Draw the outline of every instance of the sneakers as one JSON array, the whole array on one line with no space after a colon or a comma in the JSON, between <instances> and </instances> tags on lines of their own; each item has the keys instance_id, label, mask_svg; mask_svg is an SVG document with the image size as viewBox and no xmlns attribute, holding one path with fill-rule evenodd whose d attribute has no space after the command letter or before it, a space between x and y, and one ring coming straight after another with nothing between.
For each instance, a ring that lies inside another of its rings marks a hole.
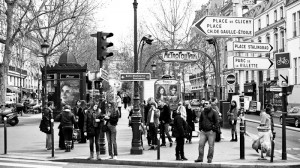
<instances>
[{"instance_id":1,"label":"sneakers","mask_svg":"<svg viewBox=\"0 0 300 168\"><path fill-rule=\"evenodd\" d=\"M112 159L115 159L116 161L117 157L116 155L112 157L114 158Z\"/></svg>"}]
</instances>

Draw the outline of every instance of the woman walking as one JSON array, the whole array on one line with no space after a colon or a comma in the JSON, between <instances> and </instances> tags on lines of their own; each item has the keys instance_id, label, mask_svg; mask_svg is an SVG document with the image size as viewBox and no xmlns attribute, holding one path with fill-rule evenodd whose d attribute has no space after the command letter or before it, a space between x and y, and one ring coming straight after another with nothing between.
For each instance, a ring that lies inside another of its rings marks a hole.
<instances>
[{"instance_id":1,"label":"woman walking","mask_svg":"<svg viewBox=\"0 0 300 168\"><path fill-rule=\"evenodd\" d=\"M122 100L121 94L119 91L117 94L116 102L118 107L119 116L121 119L121 114Z\"/></svg>"},{"instance_id":2,"label":"woman walking","mask_svg":"<svg viewBox=\"0 0 300 168\"><path fill-rule=\"evenodd\" d=\"M227 113L229 124L231 126L231 130L232 138L230 141L232 142L236 142L237 140L237 134L236 127L238 114L236 101L234 99L231 103L231 105L229 111Z\"/></svg>"},{"instance_id":3,"label":"woman walking","mask_svg":"<svg viewBox=\"0 0 300 168\"><path fill-rule=\"evenodd\" d=\"M176 146L175 150L176 160L189 160L185 157L184 152L184 137L186 130L186 122L182 117L180 112L177 112L177 113L174 119L174 128L172 133L175 138L176 136Z\"/></svg>"},{"instance_id":4,"label":"woman walking","mask_svg":"<svg viewBox=\"0 0 300 168\"><path fill-rule=\"evenodd\" d=\"M187 126L188 136L185 138L187 138L186 143L192 143L192 132L195 131L195 126L194 122L196 119L196 115L194 111L192 109L190 103L187 103L186 106L187 119L186 120L188 125Z\"/></svg>"},{"instance_id":5,"label":"woman walking","mask_svg":"<svg viewBox=\"0 0 300 168\"><path fill-rule=\"evenodd\" d=\"M90 156L88 159L90 160L94 158L94 144L95 144L97 159L97 160L101 160L100 155L100 144L99 140L100 136L100 132L101 126L100 128L101 116L101 111L98 107L98 104L93 103L92 108L88 110L85 116L84 122L84 126L83 128L85 136L89 139L90 155Z\"/></svg>"},{"instance_id":6,"label":"woman walking","mask_svg":"<svg viewBox=\"0 0 300 168\"><path fill-rule=\"evenodd\" d=\"M108 128L108 129L106 132L107 139L108 145L108 149L110 157L110 159L117 159L118 152L117 151L117 144L116 139L117 131L116 126L118 122L119 117L119 113L115 106L113 102L109 102L107 106L106 113L104 119L106 120L106 124Z\"/></svg>"},{"instance_id":7,"label":"woman walking","mask_svg":"<svg viewBox=\"0 0 300 168\"><path fill-rule=\"evenodd\" d=\"M73 127L76 123L75 119L75 115L71 112L71 107L69 105L65 105L64 108L64 109L61 113L56 116L56 120L59 121L60 121L60 125L61 125L64 137L66 149L66 152L70 152L71 151L72 141Z\"/></svg>"}]
</instances>

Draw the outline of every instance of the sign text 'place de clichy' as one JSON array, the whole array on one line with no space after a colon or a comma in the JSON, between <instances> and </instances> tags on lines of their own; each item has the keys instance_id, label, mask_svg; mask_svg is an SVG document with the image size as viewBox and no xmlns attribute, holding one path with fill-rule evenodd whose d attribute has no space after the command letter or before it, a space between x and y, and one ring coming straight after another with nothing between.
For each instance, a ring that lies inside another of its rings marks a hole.
<instances>
[{"instance_id":1,"label":"sign text 'place de clichy'","mask_svg":"<svg viewBox=\"0 0 300 168\"><path fill-rule=\"evenodd\" d=\"M273 63L269 58L255 57L233 57L233 66L232 68L236 70L265 70L270 68L271 66L272 68Z\"/></svg>"},{"instance_id":2,"label":"sign text 'place de clichy'","mask_svg":"<svg viewBox=\"0 0 300 168\"><path fill-rule=\"evenodd\" d=\"M254 36L254 23L253 19L249 18L235 17L222 17L206 16L204 17L194 24L194 27L203 34L207 36L218 36L237 37L250 37Z\"/></svg>"},{"instance_id":3,"label":"sign text 'place de clichy'","mask_svg":"<svg viewBox=\"0 0 300 168\"><path fill-rule=\"evenodd\" d=\"M173 50L169 50L163 53L162 53L161 57L163 61L168 62L189 62L198 61L200 58L200 54L191 50L171 49Z\"/></svg>"}]
</instances>

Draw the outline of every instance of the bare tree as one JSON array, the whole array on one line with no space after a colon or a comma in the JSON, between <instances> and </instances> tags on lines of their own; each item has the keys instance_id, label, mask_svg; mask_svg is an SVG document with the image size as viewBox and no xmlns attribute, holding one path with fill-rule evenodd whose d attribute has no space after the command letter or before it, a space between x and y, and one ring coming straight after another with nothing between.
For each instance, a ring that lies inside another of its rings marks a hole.
<instances>
[{"instance_id":1,"label":"bare tree","mask_svg":"<svg viewBox=\"0 0 300 168\"><path fill-rule=\"evenodd\" d=\"M46 39L50 44L48 56L57 55L67 48L62 44L70 35L75 26L79 24L85 24L89 20L89 16L95 8L94 1L90 0L44 0L40 1L26 0L5 0L6 10L6 34L4 38L0 38L0 43L3 43L5 46L3 62L0 66L0 87L1 93L0 100L0 104L4 104L6 92L8 69L12 56L13 46L21 40L24 40L24 46L37 56L40 55L40 45Z\"/></svg>"}]
</instances>

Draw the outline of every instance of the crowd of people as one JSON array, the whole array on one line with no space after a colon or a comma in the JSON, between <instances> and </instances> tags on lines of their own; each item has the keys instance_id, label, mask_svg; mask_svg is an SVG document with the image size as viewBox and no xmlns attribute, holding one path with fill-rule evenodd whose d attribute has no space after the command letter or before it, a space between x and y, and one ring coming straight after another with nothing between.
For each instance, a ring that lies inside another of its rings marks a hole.
<instances>
[{"instance_id":1,"label":"crowd of people","mask_svg":"<svg viewBox=\"0 0 300 168\"><path fill-rule=\"evenodd\" d=\"M194 162L203 162L205 145L208 144L207 162L211 163L213 159L215 142L220 138L221 134L222 118L219 111L216 97L209 100L203 98L197 110L193 109L189 101L179 102L176 108L170 108L170 105L162 99L157 99L152 97L143 103L142 118L140 127L141 141L144 150L142 134L145 134L149 146L149 150L156 150L159 146L167 146L166 137L171 148L176 141L175 154L176 160L188 160L184 153L184 145L192 142L193 132L197 123L199 126L199 139L198 156ZM69 152L74 148L74 140L73 135L74 129L79 130L78 135L80 139L79 143L85 143L89 140L90 155L87 159L94 159L94 155L96 150L96 159L101 161L100 154L100 134L106 134L109 155L111 159L117 159L118 154L117 145L117 126L119 118L121 118L121 107L123 103L125 108L128 112L129 126L132 126L131 121L131 117L133 113L133 107L130 102L131 98L127 95L118 93L115 102L103 101L100 105L98 102L88 103L84 100L78 100L73 108L68 105L64 105L61 113L56 116L56 121L60 122L59 127L59 148ZM228 122L231 128L231 133L232 137L231 142L238 142L236 126L240 114L237 108L237 102L233 100L227 113ZM49 150L52 148L50 125L51 126L50 120L54 107L53 102L48 102L47 107L44 111L42 121L43 121L44 133L46 133L46 149ZM263 118L261 126L270 127L268 114L262 113ZM157 137L158 133L160 138ZM172 137L175 138L174 142Z\"/></svg>"}]
</instances>

